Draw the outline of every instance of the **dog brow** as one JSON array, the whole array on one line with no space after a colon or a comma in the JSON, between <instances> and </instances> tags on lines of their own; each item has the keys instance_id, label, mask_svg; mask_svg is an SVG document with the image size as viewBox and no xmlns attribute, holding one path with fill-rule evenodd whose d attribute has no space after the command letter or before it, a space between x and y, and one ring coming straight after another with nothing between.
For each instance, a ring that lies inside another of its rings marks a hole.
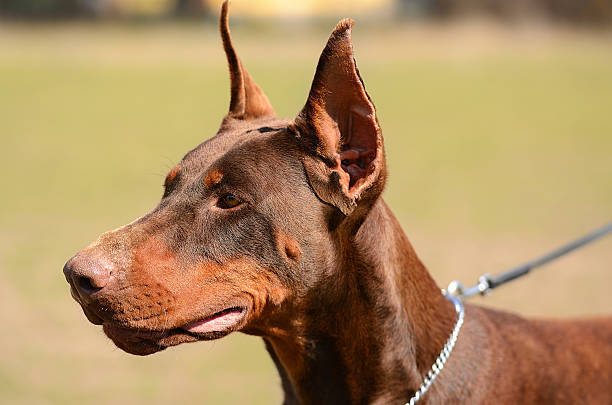
<instances>
[{"instance_id":1,"label":"dog brow","mask_svg":"<svg viewBox=\"0 0 612 405\"><path fill-rule=\"evenodd\" d=\"M209 171L204 178L203 182L208 189L212 188L219 184L223 177L223 172L222 174L221 170L215 168Z\"/></svg>"},{"instance_id":2,"label":"dog brow","mask_svg":"<svg viewBox=\"0 0 612 405\"><path fill-rule=\"evenodd\" d=\"M171 182L176 178L180 170L180 165L177 165L169 171L165 179L164 184L165 187L168 187Z\"/></svg>"}]
</instances>

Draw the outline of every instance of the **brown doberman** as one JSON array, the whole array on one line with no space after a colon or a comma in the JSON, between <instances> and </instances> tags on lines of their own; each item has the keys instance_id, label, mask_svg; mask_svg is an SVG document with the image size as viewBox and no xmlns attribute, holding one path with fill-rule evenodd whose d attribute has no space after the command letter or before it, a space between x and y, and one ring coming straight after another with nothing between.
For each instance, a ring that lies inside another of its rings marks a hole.
<instances>
[{"instance_id":1,"label":"brown doberman","mask_svg":"<svg viewBox=\"0 0 612 405\"><path fill-rule=\"evenodd\" d=\"M238 59L228 29L228 4L222 5L221 33L231 75L231 103L217 134L185 155L166 177L163 197L156 208L128 225L106 233L67 262L64 269L73 296L93 324L102 325L107 336L126 352L144 356L182 343L216 339L237 331L262 337L280 375L287 404L403 404L414 396L455 326L457 314L416 255L391 210L380 197L386 178L383 140L375 109L354 62L350 35L353 22L347 18L337 25L322 52L305 106L293 121L276 118L271 104ZM612 404L612 318L571 321L527 320L512 314L466 304L464 324L448 363L419 404Z\"/></svg>"}]
</instances>

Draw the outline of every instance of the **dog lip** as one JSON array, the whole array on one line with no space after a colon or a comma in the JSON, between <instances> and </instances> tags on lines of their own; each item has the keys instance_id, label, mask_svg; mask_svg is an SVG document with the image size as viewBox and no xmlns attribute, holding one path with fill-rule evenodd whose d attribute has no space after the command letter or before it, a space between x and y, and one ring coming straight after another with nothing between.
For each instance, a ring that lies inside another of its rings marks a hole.
<instances>
[{"instance_id":1,"label":"dog lip","mask_svg":"<svg viewBox=\"0 0 612 405\"><path fill-rule=\"evenodd\" d=\"M177 328L159 329L161 330L147 328L123 325L123 324L110 321L108 322L104 321L103 326L104 330L121 334L122 336L143 341L154 341L158 342L166 338L178 335L182 335L189 336L190 334L181 328Z\"/></svg>"},{"instance_id":2,"label":"dog lip","mask_svg":"<svg viewBox=\"0 0 612 405\"><path fill-rule=\"evenodd\" d=\"M104 320L94 312L90 310L85 307L83 307L83 311L85 315L90 322L95 325L102 325L104 322Z\"/></svg>"},{"instance_id":3,"label":"dog lip","mask_svg":"<svg viewBox=\"0 0 612 405\"><path fill-rule=\"evenodd\" d=\"M180 328L195 336L208 336L212 334L216 334L230 332L236 329L244 320L246 318L247 312L246 308L241 306L232 306L224 309L206 317L183 326Z\"/></svg>"}]
</instances>

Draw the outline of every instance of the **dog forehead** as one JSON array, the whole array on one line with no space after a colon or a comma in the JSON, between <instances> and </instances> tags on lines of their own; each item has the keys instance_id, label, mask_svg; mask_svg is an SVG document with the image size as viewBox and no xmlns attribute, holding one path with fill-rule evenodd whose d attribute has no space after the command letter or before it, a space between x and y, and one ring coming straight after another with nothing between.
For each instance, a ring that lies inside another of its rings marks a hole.
<instances>
[{"instance_id":1,"label":"dog forehead","mask_svg":"<svg viewBox=\"0 0 612 405\"><path fill-rule=\"evenodd\" d=\"M234 151L241 148L244 144L256 139L260 139L271 133L284 130L291 120L277 119L267 119L265 120L251 120L247 121L239 120L226 120L216 135L209 139L203 142L184 156L181 162L182 169L189 171L200 171L209 167L215 162Z\"/></svg>"}]
</instances>

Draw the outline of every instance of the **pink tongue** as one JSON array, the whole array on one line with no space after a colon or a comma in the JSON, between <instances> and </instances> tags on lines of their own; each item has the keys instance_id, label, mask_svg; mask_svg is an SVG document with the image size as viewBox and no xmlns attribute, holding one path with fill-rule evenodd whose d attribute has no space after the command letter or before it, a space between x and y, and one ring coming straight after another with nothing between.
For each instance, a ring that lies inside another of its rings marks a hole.
<instances>
[{"instance_id":1,"label":"pink tongue","mask_svg":"<svg viewBox=\"0 0 612 405\"><path fill-rule=\"evenodd\" d=\"M227 330L239 322L243 316L243 311L240 309L232 309L234 310L227 311L193 323L182 328L193 333L206 333Z\"/></svg>"}]
</instances>

